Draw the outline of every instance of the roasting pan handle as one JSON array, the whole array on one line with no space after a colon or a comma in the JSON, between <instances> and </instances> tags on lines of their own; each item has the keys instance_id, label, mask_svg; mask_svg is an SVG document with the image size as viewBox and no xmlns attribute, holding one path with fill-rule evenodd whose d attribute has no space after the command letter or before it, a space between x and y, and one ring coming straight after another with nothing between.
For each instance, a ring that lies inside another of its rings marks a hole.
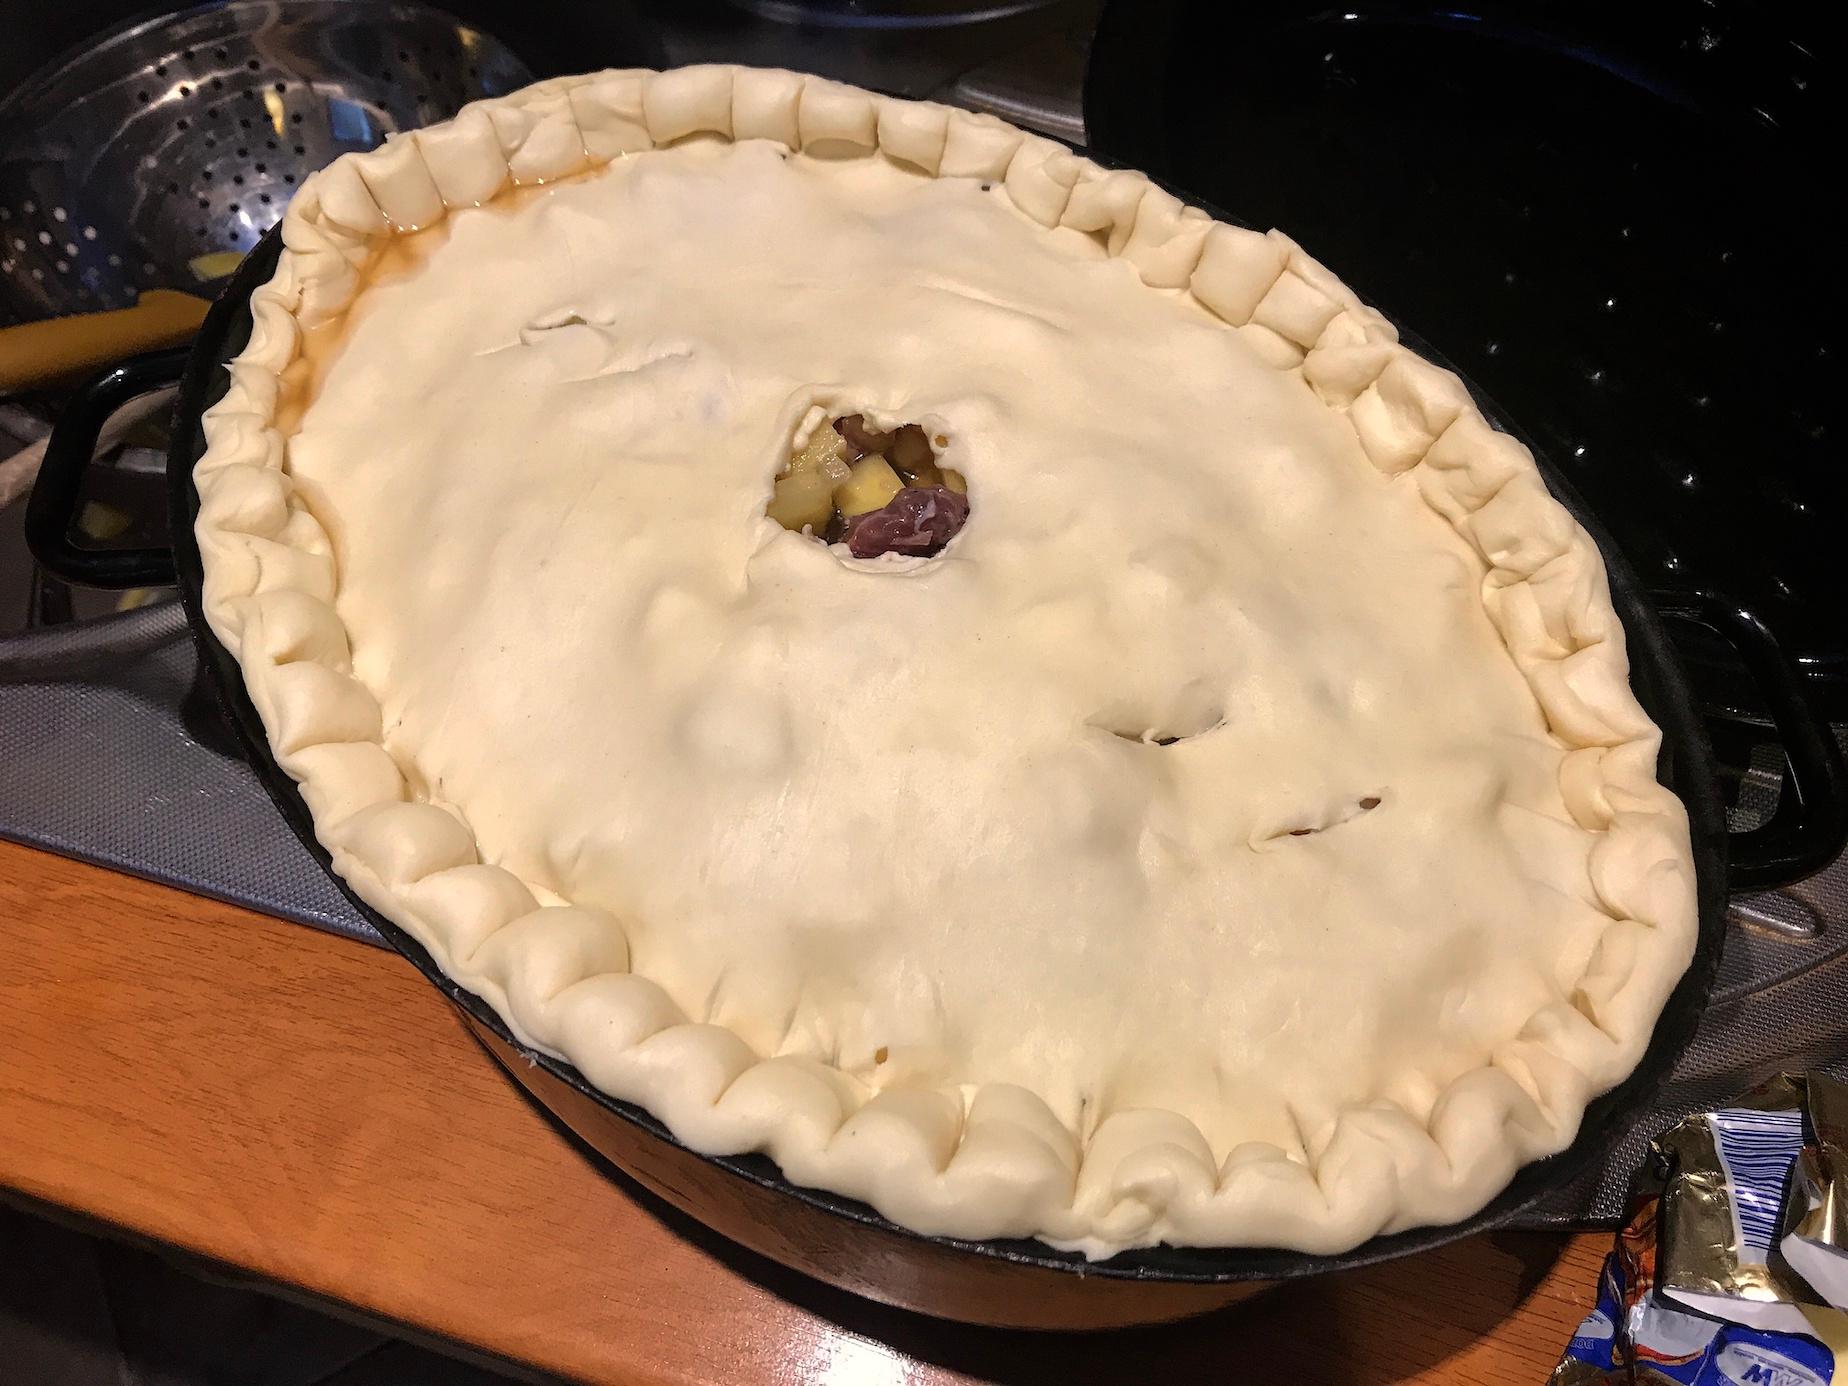
<instances>
[{"instance_id":1,"label":"roasting pan handle","mask_svg":"<svg viewBox=\"0 0 1848 1386\"><path fill-rule=\"evenodd\" d=\"M25 533L32 556L45 569L69 583L112 589L169 585L175 581L174 555L166 548L105 549L82 546L72 538L83 475L93 459L103 427L115 413L136 398L178 384L190 353L189 346L145 353L102 372L81 385L54 427L25 514Z\"/></svg>"},{"instance_id":2,"label":"roasting pan handle","mask_svg":"<svg viewBox=\"0 0 1848 1386\"><path fill-rule=\"evenodd\" d=\"M1738 655L1766 703L1787 763L1774 817L1759 827L1730 834L1729 888L1734 892L1764 890L1800 879L1828 866L1848 841L1848 770L1828 725L1811 704L1799 670L1758 615L1738 600L1709 593L1656 593L1655 602L1663 617L1696 623L1725 640Z\"/></svg>"}]
</instances>

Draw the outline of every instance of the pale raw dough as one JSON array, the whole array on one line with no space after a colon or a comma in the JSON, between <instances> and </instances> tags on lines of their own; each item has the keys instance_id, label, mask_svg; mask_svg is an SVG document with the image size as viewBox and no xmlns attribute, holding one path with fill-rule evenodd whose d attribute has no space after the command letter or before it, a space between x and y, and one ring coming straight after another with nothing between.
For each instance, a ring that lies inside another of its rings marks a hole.
<instances>
[{"instance_id":1,"label":"pale raw dough","mask_svg":"<svg viewBox=\"0 0 1848 1386\"><path fill-rule=\"evenodd\" d=\"M769 1148L793 1178L854 1193L921 1231L1038 1235L1097 1254L1159 1239L1344 1247L1380 1229L1468 1213L1522 1160L1566 1143L1587 1097L1632 1065L1693 940L1692 879L1679 806L1649 778L1655 735L1622 684L1622 646L1594 550L1460 394L1288 242L1220 228L1128 174L1102 174L1001 126L769 73L694 69L542 89L491 107L471 150L515 131L572 174L591 151L596 82L633 81L641 127L740 135L625 153L591 174L448 215L411 264L362 287L295 435L255 460L242 374L200 470L210 607L346 875L539 1046L569 1057L610 1092L647 1102L699 1149ZM770 482L802 429L846 411L926 424L970 483L971 523L939 559L855 561L765 519ZM423 139L424 182L405 172L407 139L322 194L290 255L321 254L352 295L380 229L333 216L341 189L399 226L431 222L429 191L479 174L441 162L470 117ZM749 84L775 122L818 125L807 153L733 130ZM307 324L336 315L286 263L275 300ZM910 151L921 130L964 177ZM279 372L295 346L252 345Z\"/></svg>"}]
</instances>

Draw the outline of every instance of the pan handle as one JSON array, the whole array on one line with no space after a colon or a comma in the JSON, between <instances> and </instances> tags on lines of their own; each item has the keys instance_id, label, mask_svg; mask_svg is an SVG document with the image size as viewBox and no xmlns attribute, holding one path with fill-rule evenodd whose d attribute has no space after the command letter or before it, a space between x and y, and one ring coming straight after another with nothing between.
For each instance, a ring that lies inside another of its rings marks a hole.
<instances>
[{"instance_id":1,"label":"pan handle","mask_svg":"<svg viewBox=\"0 0 1848 1386\"><path fill-rule=\"evenodd\" d=\"M1810 703L1802 675L1757 613L1735 599L1704 592L1655 594L1656 604L1663 617L1696 623L1719 636L1735 650L1765 701L1786 761L1778 805L1771 819L1759 827L1729 834L1728 887L1735 892L1758 891L1793 882L1826 867L1848 843L1848 770L1828 725Z\"/></svg>"},{"instance_id":2,"label":"pan handle","mask_svg":"<svg viewBox=\"0 0 1848 1386\"><path fill-rule=\"evenodd\" d=\"M136 398L179 382L191 350L187 346L142 354L96 375L79 388L54 427L26 510L25 529L28 546L39 565L69 583L112 589L169 585L176 579L172 552L164 548L114 549L82 547L71 538L84 472L94 458L100 433L112 415Z\"/></svg>"}]
</instances>

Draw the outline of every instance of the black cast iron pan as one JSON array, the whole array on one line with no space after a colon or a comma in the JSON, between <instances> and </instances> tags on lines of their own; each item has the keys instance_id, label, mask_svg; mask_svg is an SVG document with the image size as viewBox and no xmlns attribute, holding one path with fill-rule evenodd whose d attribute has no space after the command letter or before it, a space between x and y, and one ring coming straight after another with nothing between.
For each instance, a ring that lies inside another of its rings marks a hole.
<instances>
[{"instance_id":1,"label":"black cast iron pan","mask_svg":"<svg viewBox=\"0 0 1848 1386\"><path fill-rule=\"evenodd\" d=\"M1696 958L1672 994L1642 1062L1627 1080L1592 1103L1570 1149L1524 1167L1496 1200L1464 1222L1378 1237L1343 1255L1315 1256L1291 1251L1155 1247L1092 1263L1032 1241L967 1241L909 1233L854 1200L791 1185L765 1156L705 1157L684 1149L649 1113L601 1094L570 1066L521 1048L487 1004L449 981L417 942L348 892L352 904L451 1001L507 1071L573 1131L654 1192L727 1236L785 1265L882 1302L969 1322L1044 1328L1096 1328L1176 1318L1231 1302L1269 1284L1415 1253L1506 1222L1541 1196L1565 1186L1597 1159L1666 1077L1700 1020L1720 956L1727 889L1728 838L1704 730L1654 607L1595 518L1543 460L1548 483L1600 543L1628 641L1636 693L1665 734L1658 773L1688 805L1698 877L1700 935ZM249 759L292 829L324 867L331 866L295 784L275 762L235 661L214 637L201 614L202 568L192 529L199 504L191 472L204 447L200 415L227 387L226 365L248 340L250 294L273 273L281 242L273 231L249 257L210 312L194 347L141 357L97 378L80 392L53 439L29 516L29 536L40 562L69 580L113 587L177 581L201 656ZM73 508L100 424L122 401L179 380L169 465L172 550L111 553L80 548L69 538ZM1762 625L1738 618L1723 599L1703 598L1685 609L1737 645L1778 706L1802 707L1797 675ZM1486 398L1488 417L1514 431Z\"/></svg>"}]
</instances>

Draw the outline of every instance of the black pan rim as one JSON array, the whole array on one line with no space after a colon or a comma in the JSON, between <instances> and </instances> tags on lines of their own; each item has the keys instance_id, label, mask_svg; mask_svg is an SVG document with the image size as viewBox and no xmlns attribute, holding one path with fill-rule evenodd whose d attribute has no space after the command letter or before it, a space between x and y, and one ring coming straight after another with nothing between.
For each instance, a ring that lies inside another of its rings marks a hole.
<instances>
[{"instance_id":1,"label":"black pan rim","mask_svg":"<svg viewBox=\"0 0 1848 1386\"><path fill-rule=\"evenodd\" d=\"M197 644L219 700L264 788L292 830L357 910L452 1003L530 1061L601 1107L672 1146L748 1182L847 1221L918 1243L1020 1268L1099 1279L1198 1284L1273 1282L1360 1267L1425 1251L1504 1225L1537 1200L1574 1182L1625 1131L1624 1117L1662 1086L1698 1026L1718 969L1725 931L1726 823L1704 726L1658 614L1606 531L1549 461L1485 394L1468 385L1490 422L1531 448L1548 487L1593 537L1607 566L1613 601L1628 640L1632 683L1663 735L1660 771L1688 809L1697 879L1699 930L1694 955L1663 1008L1643 1058L1625 1080L1589 1103L1574 1141L1563 1151L1522 1166L1504 1189L1478 1212L1458 1222L1377 1235L1344 1253L1316 1254L1274 1248L1174 1247L1163 1244L1096 1261L1029 1239L973 1240L921 1234L889 1221L862 1202L790 1182L765 1155L705 1156L681 1144L649 1112L601 1093L572 1067L521 1044L487 1003L449 979L417 941L357 897L336 874L295 783L276 762L235 658L218 642L202 614L202 564L193 527L199 506L191 470L204 448L200 416L224 392L226 363L241 350L250 328L249 297L272 274L281 248L280 227L268 233L227 284L202 326L177 396L168 471L171 527L179 591ZM1185 202L1233 224L1245 224L1176 188L1154 180ZM1415 335L1400 328L1403 342L1435 362L1448 364Z\"/></svg>"}]
</instances>

